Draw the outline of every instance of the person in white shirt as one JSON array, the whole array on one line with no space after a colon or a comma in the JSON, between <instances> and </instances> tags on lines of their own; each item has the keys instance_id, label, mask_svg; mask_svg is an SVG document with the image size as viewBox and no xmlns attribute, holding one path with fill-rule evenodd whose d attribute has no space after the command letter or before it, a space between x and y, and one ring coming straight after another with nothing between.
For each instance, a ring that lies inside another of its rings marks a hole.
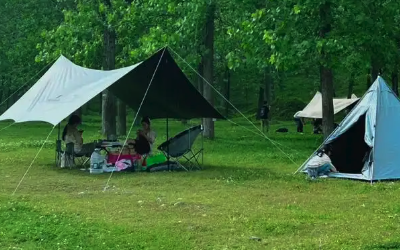
<instances>
[{"instance_id":1,"label":"person in white shirt","mask_svg":"<svg viewBox=\"0 0 400 250\"><path fill-rule=\"evenodd\" d=\"M318 151L315 156L313 156L307 165L307 171L310 178L314 179L320 176L327 176L331 171L334 172L338 172L337 170L332 163L331 159L330 158L332 151L330 145L325 145L324 148Z\"/></svg>"},{"instance_id":2,"label":"person in white shirt","mask_svg":"<svg viewBox=\"0 0 400 250\"><path fill-rule=\"evenodd\" d=\"M90 156L92 152L93 152L95 147L94 143L83 143L83 138L82 136L83 130L78 130L78 127L81 123L81 118L74 114L70 116L68 123L65 127L62 134L62 140L66 143L64 144L73 143L74 145L74 152L79 155L83 155Z\"/></svg>"}]
</instances>

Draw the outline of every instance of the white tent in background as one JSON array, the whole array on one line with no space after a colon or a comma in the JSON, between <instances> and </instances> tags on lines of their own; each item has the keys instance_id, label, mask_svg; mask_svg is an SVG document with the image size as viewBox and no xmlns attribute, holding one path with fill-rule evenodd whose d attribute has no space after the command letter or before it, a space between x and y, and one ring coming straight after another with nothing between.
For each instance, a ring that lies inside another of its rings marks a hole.
<instances>
[{"instance_id":1,"label":"white tent in background","mask_svg":"<svg viewBox=\"0 0 400 250\"><path fill-rule=\"evenodd\" d=\"M332 173L329 177L337 177L355 179L369 180L400 179L400 101L393 92L387 85L383 78L379 76L374 83L359 102L341 123L338 127L327 139L323 145L330 144L333 150L331 157L332 162L340 173ZM314 154L300 167L299 171L305 171L309 160Z\"/></svg>"},{"instance_id":2,"label":"white tent in background","mask_svg":"<svg viewBox=\"0 0 400 250\"><path fill-rule=\"evenodd\" d=\"M310 102L302 111L298 111L295 115L295 117L322 119L322 94L318 91L314 96ZM333 100L334 110L334 114L336 114L355 103L360 99L352 93L351 99L340 99L334 98Z\"/></svg>"}]
</instances>

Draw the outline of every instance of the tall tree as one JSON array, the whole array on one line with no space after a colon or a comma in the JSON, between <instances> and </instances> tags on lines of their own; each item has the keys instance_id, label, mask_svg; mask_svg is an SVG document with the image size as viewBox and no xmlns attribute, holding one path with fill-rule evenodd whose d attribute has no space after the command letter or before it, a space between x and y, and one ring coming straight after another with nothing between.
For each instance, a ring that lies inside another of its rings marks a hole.
<instances>
[{"instance_id":1,"label":"tall tree","mask_svg":"<svg viewBox=\"0 0 400 250\"><path fill-rule=\"evenodd\" d=\"M334 128L334 116L333 97L334 93L333 84L333 75L331 65L330 66L331 61L329 53L324 46L321 49L320 75L321 79L321 83L322 105L323 117L322 121L323 125L323 132L325 139L330 135ZM332 27L332 23L331 2L327 0L319 7L320 16L320 20L321 26L319 35L322 40L326 38L331 31Z\"/></svg>"},{"instance_id":2,"label":"tall tree","mask_svg":"<svg viewBox=\"0 0 400 250\"><path fill-rule=\"evenodd\" d=\"M114 95L108 90L104 90L102 94L103 95L102 104L102 124L103 132L109 140L112 137L116 137L117 133L116 128L116 110L117 112L116 101L117 101ZM107 70L111 70L115 69L116 47L116 32L112 26L105 26L104 29L104 63L103 68ZM107 13L112 13L112 9L113 7L110 0L105 0L105 8L110 11L104 11L104 19L107 20Z\"/></svg>"},{"instance_id":3,"label":"tall tree","mask_svg":"<svg viewBox=\"0 0 400 250\"><path fill-rule=\"evenodd\" d=\"M208 83L203 83L203 94L206 99L213 105L213 91L210 85L214 83L214 45L215 23L215 16L216 6L213 1L208 4L206 23L206 34L204 43L206 50L206 52L203 57L203 62L204 76L207 82ZM209 118L203 119L204 131L204 136L208 138L213 139L215 135L214 132L214 123L213 119Z\"/></svg>"},{"instance_id":4,"label":"tall tree","mask_svg":"<svg viewBox=\"0 0 400 250\"><path fill-rule=\"evenodd\" d=\"M225 85L224 87L225 91L224 91L227 101L223 102L225 103L225 116L228 117L231 109L230 104L227 102L230 101L231 91L231 69L230 71L229 67L226 67L226 71L224 77L224 81Z\"/></svg>"},{"instance_id":5,"label":"tall tree","mask_svg":"<svg viewBox=\"0 0 400 250\"><path fill-rule=\"evenodd\" d=\"M125 135L127 134L126 121L127 112L126 111L127 108L125 104L120 100L118 100L117 105L118 120L117 123L117 135Z\"/></svg>"}]
</instances>

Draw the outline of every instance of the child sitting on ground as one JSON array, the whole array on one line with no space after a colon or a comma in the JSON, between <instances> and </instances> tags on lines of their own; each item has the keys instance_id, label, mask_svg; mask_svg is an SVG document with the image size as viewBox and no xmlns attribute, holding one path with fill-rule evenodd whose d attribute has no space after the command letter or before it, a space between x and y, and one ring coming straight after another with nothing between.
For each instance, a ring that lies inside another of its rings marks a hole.
<instances>
[{"instance_id":1,"label":"child sitting on ground","mask_svg":"<svg viewBox=\"0 0 400 250\"><path fill-rule=\"evenodd\" d=\"M307 170L308 174L311 179L314 179L320 176L327 176L331 171L334 172L338 172L336 168L333 165L330 158L332 151L330 145L325 145L322 149L320 149L312 159L308 162L307 166Z\"/></svg>"}]
</instances>

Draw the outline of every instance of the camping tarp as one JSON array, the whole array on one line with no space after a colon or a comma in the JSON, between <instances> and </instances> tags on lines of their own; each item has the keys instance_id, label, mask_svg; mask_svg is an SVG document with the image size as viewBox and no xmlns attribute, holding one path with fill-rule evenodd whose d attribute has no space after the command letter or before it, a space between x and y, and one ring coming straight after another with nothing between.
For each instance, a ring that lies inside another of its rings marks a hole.
<instances>
[{"instance_id":1,"label":"camping tarp","mask_svg":"<svg viewBox=\"0 0 400 250\"><path fill-rule=\"evenodd\" d=\"M107 88L118 98L136 111L139 107L151 80L154 77L143 103L140 113L153 118L174 118L181 119L204 118L224 118L197 90L190 82L173 59L166 47L156 53L147 60L128 67L109 71L96 70L81 67L73 63L62 55L52 66L16 103L0 116L0 120L12 120L16 122L41 121L56 125L76 110Z\"/></svg>"},{"instance_id":2,"label":"camping tarp","mask_svg":"<svg viewBox=\"0 0 400 250\"><path fill-rule=\"evenodd\" d=\"M294 117L313 118L322 118L322 96L320 92L317 92L314 96L310 102L303 110L296 113ZM358 98L353 94L351 98L352 99L344 99L334 98L333 100L334 110L334 114L336 114L355 103L360 99Z\"/></svg>"},{"instance_id":3,"label":"camping tarp","mask_svg":"<svg viewBox=\"0 0 400 250\"><path fill-rule=\"evenodd\" d=\"M329 176L354 179L371 180L400 179L400 129L400 102L391 89L388 87L383 78L379 77L378 78L355 107L341 123L338 127L327 139L325 144L331 144L333 148L333 152L331 158L333 163L340 173L334 173ZM305 171L309 160L307 160L300 169Z\"/></svg>"}]
</instances>

